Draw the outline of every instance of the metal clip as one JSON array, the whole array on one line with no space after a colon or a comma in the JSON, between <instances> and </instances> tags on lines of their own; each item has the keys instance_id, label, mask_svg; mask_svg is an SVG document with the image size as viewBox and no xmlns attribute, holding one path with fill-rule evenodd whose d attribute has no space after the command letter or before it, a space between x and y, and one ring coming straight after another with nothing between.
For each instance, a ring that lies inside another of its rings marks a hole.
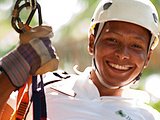
<instances>
[{"instance_id":1,"label":"metal clip","mask_svg":"<svg viewBox=\"0 0 160 120\"><path fill-rule=\"evenodd\" d=\"M29 30L27 29L31 27L29 25L31 21L32 20L34 15L37 9L38 11L38 15L39 25L43 24L42 23L41 7L40 6L36 0L21 0L17 0L14 7L12 14L12 18L11 23L13 28L19 33L21 33L27 30ZM20 17L20 12L25 8L32 8L29 16L25 23L24 24ZM21 2L23 1L23 3Z\"/></svg>"},{"instance_id":2,"label":"metal clip","mask_svg":"<svg viewBox=\"0 0 160 120\"><path fill-rule=\"evenodd\" d=\"M32 9L36 9L37 4L37 0L30 0L30 2L29 2Z\"/></svg>"}]
</instances>

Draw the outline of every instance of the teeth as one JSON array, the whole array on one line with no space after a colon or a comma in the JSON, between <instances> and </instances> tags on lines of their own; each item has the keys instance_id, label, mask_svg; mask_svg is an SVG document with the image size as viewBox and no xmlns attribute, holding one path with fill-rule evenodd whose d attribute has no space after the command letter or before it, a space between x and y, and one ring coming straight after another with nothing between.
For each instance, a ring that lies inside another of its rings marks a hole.
<instances>
[{"instance_id":1,"label":"teeth","mask_svg":"<svg viewBox=\"0 0 160 120\"><path fill-rule=\"evenodd\" d=\"M109 63L110 66L116 69L121 70L129 70L130 68L130 66L128 65L124 65L122 66L117 64Z\"/></svg>"}]
</instances>

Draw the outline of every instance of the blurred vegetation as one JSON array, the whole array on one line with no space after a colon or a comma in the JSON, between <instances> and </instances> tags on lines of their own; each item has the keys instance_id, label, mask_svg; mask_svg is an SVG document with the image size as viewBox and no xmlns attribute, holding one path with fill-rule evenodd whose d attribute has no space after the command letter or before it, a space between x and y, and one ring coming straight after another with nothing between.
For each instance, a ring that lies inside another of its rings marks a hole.
<instances>
[{"instance_id":1,"label":"blurred vegetation","mask_svg":"<svg viewBox=\"0 0 160 120\"><path fill-rule=\"evenodd\" d=\"M152 105L153 107L154 108L160 112L160 101L159 101L155 103L151 103L151 107Z\"/></svg>"},{"instance_id":2,"label":"blurred vegetation","mask_svg":"<svg viewBox=\"0 0 160 120\"><path fill-rule=\"evenodd\" d=\"M91 66L91 58L87 51L87 42L88 37L87 33L91 18L94 10L97 4L100 0L78 0L79 4L83 6L83 9L77 14L73 16L70 20L70 22L62 26L59 30L55 32L55 36L52 40L53 43L56 48L58 54L60 59L60 69L64 69L70 72L74 72L73 71L72 69L74 65L79 65L78 70L83 71L87 66ZM4 56L7 53L11 50L17 45L19 41L18 39L18 35L12 28L10 23L11 19L11 15L14 3L17 0L0 0L0 12L1 10L0 17L0 57ZM139 85L137 89L144 89L144 81L147 76L154 73L160 74L160 43L159 45L154 51L154 55L153 53L152 58L148 67L149 68L144 71L143 77L142 75L142 80ZM150 0L153 2L157 9L160 14L160 0ZM153 106L158 110L160 111L160 103L159 101L152 104L151 105ZM23 12L22 14L23 20L27 16L25 12ZM36 22L36 17L33 22L34 25ZM7 5L6 9L4 6L6 6ZM42 10L44 9L43 7Z\"/></svg>"}]
</instances>

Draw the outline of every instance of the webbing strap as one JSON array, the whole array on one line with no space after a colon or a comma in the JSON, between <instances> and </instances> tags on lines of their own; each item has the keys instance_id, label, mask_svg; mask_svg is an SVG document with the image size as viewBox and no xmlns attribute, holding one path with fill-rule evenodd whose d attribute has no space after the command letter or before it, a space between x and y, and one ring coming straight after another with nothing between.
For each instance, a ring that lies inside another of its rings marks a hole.
<instances>
[{"instance_id":1,"label":"webbing strap","mask_svg":"<svg viewBox=\"0 0 160 120\"><path fill-rule=\"evenodd\" d=\"M10 120L23 120L23 119L25 120L30 109L31 105L32 102L33 104L33 108L34 112L33 113L34 115L33 119L34 118L33 120L46 120L47 116L46 107L45 97L44 90L44 86L46 86L53 83L61 81L62 80L55 80L48 82L44 84L43 85L42 76L40 76L41 81L38 85L37 80L37 76L30 76L27 84L21 88L19 89L18 93L17 104L17 108L15 112ZM29 87L33 79L32 88L32 92L34 88L34 92L32 94L31 100L29 100L29 92L28 94ZM28 86L26 90L26 85L28 85Z\"/></svg>"},{"instance_id":2,"label":"webbing strap","mask_svg":"<svg viewBox=\"0 0 160 120\"><path fill-rule=\"evenodd\" d=\"M18 94L17 101L17 105L15 114L15 118L16 120L20 120L24 119L24 117L26 113L30 103L29 98L29 92L28 94L29 90L29 87L31 83L31 76L30 76L27 83L22 87L19 89ZM13 117L12 120L14 117L13 115Z\"/></svg>"},{"instance_id":3,"label":"webbing strap","mask_svg":"<svg viewBox=\"0 0 160 120\"><path fill-rule=\"evenodd\" d=\"M33 119L36 120L46 120L47 118L46 102L46 100L44 90L44 86L42 76L40 76L41 81L38 83L37 76L33 76L32 79L32 92L33 108Z\"/></svg>"}]
</instances>

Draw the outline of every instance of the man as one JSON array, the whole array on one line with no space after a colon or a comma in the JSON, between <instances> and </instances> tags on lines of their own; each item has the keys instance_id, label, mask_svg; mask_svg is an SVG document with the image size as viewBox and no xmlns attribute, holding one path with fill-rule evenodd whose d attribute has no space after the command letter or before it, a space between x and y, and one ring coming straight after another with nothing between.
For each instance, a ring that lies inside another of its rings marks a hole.
<instances>
[{"instance_id":1,"label":"man","mask_svg":"<svg viewBox=\"0 0 160 120\"><path fill-rule=\"evenodd\" d=\"M139 80L144 68L146 68L150 59L152 52L157 45L159 40L158 37L159 34L158 29L158 15L156 10L152 3L148 0L102 0L97 7L92 19L89 31L88 48L89 52L92 57L92 67L88 67L84 72L79 75L68 74L65 72L54 73L50 72L37 77L39 81L43 78L45 86L45 91L47 118L51 120L118 120L160 120L160 115L156 110L145 104L142 98L147 97L144 92L136 90L132 90L128 87ZM31 45L30 49L33 50L30 54L34 53L34 57L29 57L35 64L30 64L29 60L25 57L21 51L24 51L26 44L22 44L14 51L18 52L12 56L18 57L15 55L18 54L23 61L22 64L18 63L19 67L24 66L28 66L28 69L23 70L22 74L19 74L17 69L15 74L12 70L16 65L12 65L12 69L7 69L7 64L11 58L10 54L2 59L1 62L2 69L0 85L3 90L1 89L0 93L2 97L0 101L1 109L2 111L4 105L12 91L19 88L26 82L27 76L44 73L45 72L35 72L41 67L56 57L54 52L51 48L49 42L46 46L45 40L41 44L42 39L38 40L37 44L46 49L51 51L49 57L48 58L43 64L34 58L38 57L41 62L43 57L42 52L38 53L34 44L34 39L29 39L29 45ZM45 104L35 107L35 104L31 105L29 111L25 117L30 120L34 114L34 119L36 119L35 114L36 107L42 109L41 114L43 114ZM33 92L28 95L34 99L34 92ZM12 74L16 75L21 77L13 77ZM44 119L46 115L40 117ZM17 78L22 78L17 81ZM53 83L53 80L58 81ZM32 35L32 32L28 33ZM32 86L32 92L34 89ZM44 89L42 88L38 90Z\"/></svg>"}]
</instances>

